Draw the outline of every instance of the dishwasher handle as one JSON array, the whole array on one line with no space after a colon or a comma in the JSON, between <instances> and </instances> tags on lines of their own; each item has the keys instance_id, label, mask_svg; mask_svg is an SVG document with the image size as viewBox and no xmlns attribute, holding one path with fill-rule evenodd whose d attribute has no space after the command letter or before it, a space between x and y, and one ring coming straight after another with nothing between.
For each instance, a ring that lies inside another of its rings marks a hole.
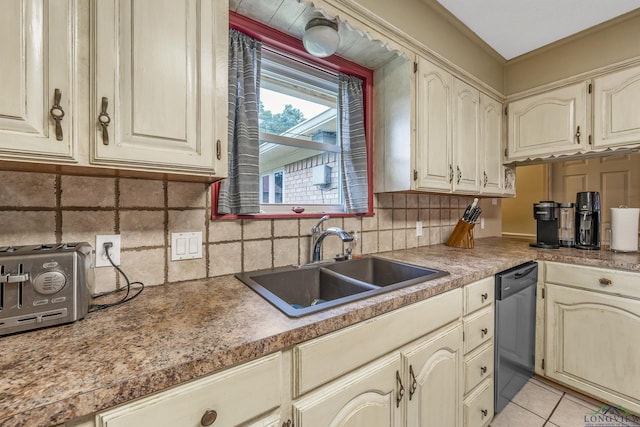
<instances>
[{"instance_id":1,"label":"dishwasher handle","mask_svg":"<svg viewBox=\"0 0 640 427\"><path fill-rule=\"evenodd\" d=\"M537 266L533 266L521 272L517 272L514 276L515 279L520 279L528 275L537 268L535 267Z\"/></svg>"}]
</instances>

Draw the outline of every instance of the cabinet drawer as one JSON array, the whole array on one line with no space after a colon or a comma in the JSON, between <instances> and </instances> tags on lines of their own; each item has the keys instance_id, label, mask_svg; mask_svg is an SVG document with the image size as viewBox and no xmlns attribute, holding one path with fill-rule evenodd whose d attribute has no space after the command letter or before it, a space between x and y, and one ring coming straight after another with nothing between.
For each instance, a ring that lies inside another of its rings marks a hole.
<instances>
[{"instance_id":1,"label":"cabinet drawer","mask_svg":"<svg viewBox=\"0 0 640 427\"><path fill-rule=\"evenodd\" d=\"M481 308L489 305L494 301L495 289L495 278L492 276L471 284L464 287L464 314L466 315Z\"/></svg>"},{"instance_id":2,"label":"cabinet drawer","mask_svg":"<svg viewBox=\"0 0 640 427\"><path fill-rule=\"evenodd\" d=\"M464 427L480 427L485 426L490 422L493 417L493 409L494 405L493 400L494 396L493 385L493 381L489 380L484 383L475 391L464 400L463 408L464 416Z\"/></svg>"},{"instance_id":3,"label":"cabinet drawer","mask_svg":"<svg viewBox=\"0 0 640 427\"><path fill-rule=\"evenodd\" d=\"M488 344L481 347L472 353L465 357L464 363L465 381L465 387L464 394L468 393L485 379L489 378L493 375L494 367L494 348L492 344Z\"/></svg>"},{"instance_id":4,"label":"cabinet drawer","mask_svg":"<svg viewBox=\"0 0 640 427\"><path fill-rule=\"evenodd\" d=\"M464 328L464 353L466 354L480 345L485 342L492 340L494 333L494 317L493 304L492 306L474 314L463 320Z\"/></svg>"},{"instance_id":5,"label":"cabinet drawer","mask_svg":"<svg viewBox=\"0 0 640 427\"><path fill-rule=\"evenodd\" d=\"M311 390L395 349L445 325L460 318L462 314L462 289L456 289L383 315L294 347L293 351L294 363L294 393L296 397Z\"/></svg>"},{"instance_id":6,"label":"cabinet drawer","mask_svg":"<svg viewBox=\"0 0 640 427\"><path fill-rule=\"evenodd\" d=\"M625 271L569 264L550 262L545 262L545 282L574 286L590 290L612 294L623 295L640 298L640 273L636 272Z\"/></svg>"},{"instance_id":7,"label":"cabinet drawer","mask_svg":"<svg viewBox=\"0 0 640 427\"><path fill-rule=\"evenodd\" d=\"M279 406L281 391L281 359L280 352L248 363L135 401L103 412L96 415L96 426L101 427L185 426L199 426L206 411L213 410L217 412L216 425L237 425Z\"/></svg>"}]
</instances>

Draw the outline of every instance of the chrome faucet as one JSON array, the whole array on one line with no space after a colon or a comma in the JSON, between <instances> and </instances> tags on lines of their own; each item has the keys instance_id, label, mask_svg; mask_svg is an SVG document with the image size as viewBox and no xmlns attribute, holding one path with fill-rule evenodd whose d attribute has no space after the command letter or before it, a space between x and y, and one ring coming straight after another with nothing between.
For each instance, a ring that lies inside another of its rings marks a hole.
<instances>
[{"instance_id":1,"label":"chrome faucet","mask_svg":"<svg viewBox=\"0 0 640 427\"><path fill-rule=\"evenodd\" d=\"M351 242L354 238L351 234L338 227L330 227L326 229L322 230L322 223L331 217L328 215L324 215L312 229L312 258L311 262L319 262L321 259L321 246L324 239L330 235L337 235L344 242Z\"/></svg>"}]
</instances>

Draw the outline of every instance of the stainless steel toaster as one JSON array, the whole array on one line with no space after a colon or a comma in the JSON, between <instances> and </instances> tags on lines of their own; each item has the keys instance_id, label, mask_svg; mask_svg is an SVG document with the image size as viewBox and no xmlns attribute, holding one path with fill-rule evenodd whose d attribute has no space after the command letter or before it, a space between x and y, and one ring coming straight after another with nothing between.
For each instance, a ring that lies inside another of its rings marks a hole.
<instances>
[{"instance_id":1,"label":"stainless steel toaster","mask_svg":"<svg viewBox=\"0 0 640 427\"><path fill-rule=\"evenodd\" d=\"M73 322L86 316L90 305L93 282L93 267L92 248L89 243L74 243L0 247L0 335L8 334Z\"/></svg>"}]
</instances>

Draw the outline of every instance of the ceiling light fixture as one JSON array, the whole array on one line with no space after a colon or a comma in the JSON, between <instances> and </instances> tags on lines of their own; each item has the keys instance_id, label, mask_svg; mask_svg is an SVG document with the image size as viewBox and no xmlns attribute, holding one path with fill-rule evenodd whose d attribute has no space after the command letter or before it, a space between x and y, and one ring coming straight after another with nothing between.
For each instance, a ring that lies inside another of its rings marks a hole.
<instances>
[{"instance_id":1,"label":"ceiling light fixture","mask_svg":"<svg viewBox=\"0 0 640 427\"><path fill-rule=\"evenodd\" d=\"M311 55L322 58L327 57L335 53L338 48L340 41L337 22L323 17L313 17L306 25L302 40L305 48Z\"/></svg>"}]
</instances>

